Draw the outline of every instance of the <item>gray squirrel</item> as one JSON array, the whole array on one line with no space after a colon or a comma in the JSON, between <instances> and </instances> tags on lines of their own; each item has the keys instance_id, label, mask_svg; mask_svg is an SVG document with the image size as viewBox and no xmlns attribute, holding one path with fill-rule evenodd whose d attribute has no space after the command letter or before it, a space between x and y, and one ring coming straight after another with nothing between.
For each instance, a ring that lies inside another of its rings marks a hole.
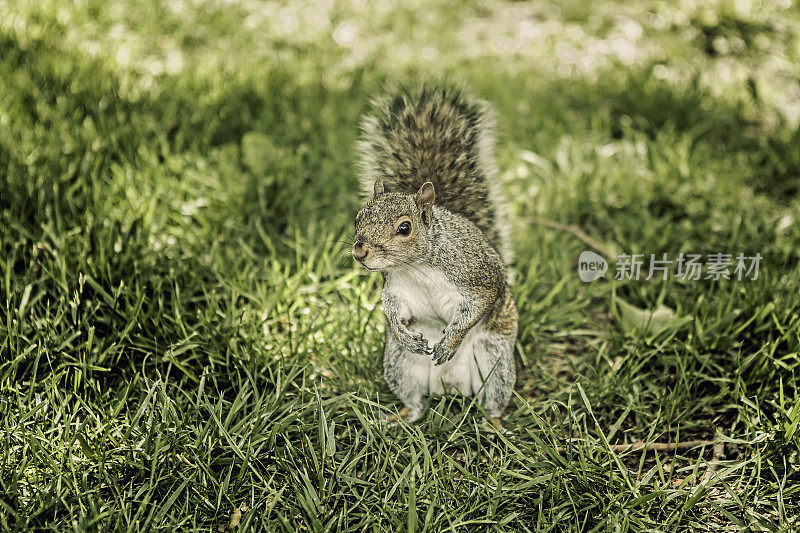
<instances>
[{"instance_id":1,"label":"gray squirrel","mask_svg":"<svg viewBox=\"0 0 800 533\"><path fill-rule=\"evenodd\" d=\"M514 350L518 326L518 314L507 280L505 263L512 259L506 207L499 189L492 147L493 119L488 105L444 84L423 84L393 90L374 102L374 110L365 116L359 149L362 169L361 180L366 197L370 198L356 216L353 256L362 267L383 273L382 307L387 320L383 373L391 389L405 406L398 414L409 423L424 415L426 396L454 392L478 397L494 426L500 428L499 417L510 398L515 380Z\"/></svg>"}]
</instances>

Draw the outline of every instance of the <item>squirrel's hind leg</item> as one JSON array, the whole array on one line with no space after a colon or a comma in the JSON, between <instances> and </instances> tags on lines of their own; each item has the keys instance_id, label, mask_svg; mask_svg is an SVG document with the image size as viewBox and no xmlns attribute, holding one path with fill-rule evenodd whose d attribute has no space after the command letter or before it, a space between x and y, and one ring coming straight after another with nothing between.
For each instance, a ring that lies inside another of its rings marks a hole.
<instances>
[{"instance_id":1,"label":"squirrel's hind leg","mask_svg":"<svg viewBox=\"0 0 800 533\"><path fill-rule=\"evenodd\" d=\"M473 342L473 355L477 364L477 375L473 375L473 390L478 391L478 399L492 419L492 424L496 426L499 422L498 420L507 404L512 393L516 377L513 355L514 343L509 337L491 331L483 331Z\"/></svg>"},{"instance_id":2,"label":"squirrel's hind leg","mask_svg":"<svg viewBox=\"0 0 800 533\"><path fill-rule=\"evenodd\" d=\"M415 422L424 415L425 403L425 396L428 392L427 387L427 374L425 370L428 359L403 349L391 329L387 327L386 341L384 355L384 376L391 390L401 400L405 407L399 414L402 419L409 423ZM396 421L398 416L389 417L389 422Z\"/></svg>"}]
</instances>

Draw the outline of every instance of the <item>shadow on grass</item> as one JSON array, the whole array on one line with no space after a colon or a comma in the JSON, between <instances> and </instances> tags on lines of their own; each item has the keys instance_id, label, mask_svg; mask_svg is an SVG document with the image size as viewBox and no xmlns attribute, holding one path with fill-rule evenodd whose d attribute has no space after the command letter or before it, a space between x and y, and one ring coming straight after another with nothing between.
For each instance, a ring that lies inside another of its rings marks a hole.
<instances>
[{"instance_id":1,"label":"shadow on grass","mask_svg":"<svg viewBox=\"0 0 800 533\"><path fill-rule=\"evenodd\" d=\"M19 318L5 334L39 344L39 353L21 354L22 346L8 346L15 363L4 371L18 380L34 377L47 367L56 382L77 390L87 386L101 392L120 384L145 363L158 372L171 365L184 370L186 385L194 387L201 372L219 354L227 355L239 332L241 313L223 275L242 243L260 257L275 253L263 235L285 253L280 237L328 211L355 204L357 198L342 183L356 184L341 161L349 155L350 138L335 129L361 101L319 84L299 84L280 64L248 79L199 81L191 76L162 80L159 90L140 98L126 97L124 84L106 64L79 54L63 52L50 42L32 41L24 45L3 36L0 72L4 80L11 127L0 138L0 165L7 169L0 177L0 233L5 269L13 281L6 312ZM240 144L252 131L265 138L272 152L255 155L266 159L263 167L247 163ZM201 216L186 215L194 200L209 201L210 207Z\"/></svg>"}]
</instances>

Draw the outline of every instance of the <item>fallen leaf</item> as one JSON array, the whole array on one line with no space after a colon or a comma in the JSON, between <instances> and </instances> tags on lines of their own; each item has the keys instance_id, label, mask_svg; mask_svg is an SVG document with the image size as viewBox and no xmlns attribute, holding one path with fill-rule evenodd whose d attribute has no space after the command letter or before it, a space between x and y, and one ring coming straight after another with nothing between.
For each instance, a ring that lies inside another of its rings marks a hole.
<instances>
[{"instance_id":1,"label":"fallen leaf","mask_svg":"<svg viewBox=\"0 0 800 533\"><path fill-rule=\"evenodd\" d=\"M641 309L627 302L618 296L615 300L619 309L620 325L622 330L626 332L641 332L645 335L650 335L655 336L670 328L678 329L692 320L690 316L677 317L674 311L665 305L661 304L653 311Z\"/></svg>"},{"instance_id":2,"label":"fallen leaf","mask_svg":"<svg viewBox=\"0 0 800 533\"><path fill-rule=\"evenodd\" d=\"M238 526L242 518L244 512L248 511L249 509L246 503L242 503L241 505L234 510L232 514L228 524L220 524L217 531L222 532L232 529Z\"/></svg>"}]
</instances>

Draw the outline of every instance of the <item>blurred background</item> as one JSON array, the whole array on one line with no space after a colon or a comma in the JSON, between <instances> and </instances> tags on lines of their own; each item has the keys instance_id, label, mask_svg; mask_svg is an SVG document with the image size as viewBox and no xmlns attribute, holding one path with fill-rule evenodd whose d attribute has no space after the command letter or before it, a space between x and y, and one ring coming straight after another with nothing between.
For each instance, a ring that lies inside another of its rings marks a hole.
<instances>
[{"instance_id":1,"label":"blurred background","mask_svg":"<svg viewBox=\"0 0 800 533\"><path fill-rule=\"evenodd\" d=\"M250 187L263 192L259 210L273 212L276 224L291 223L303 184L320 191L302 210L328 209L326 219L352 210L352 144L359 114L384 81L399 81L418 74L452 76L494 104L501 120L499 157L509 183L521 174L541 174L550 162L558 165L601 142L594 133L611 135L600 151L608 158L620 150L640 150L636 143L618 143L628 133L695 132L694 141L725 142L732 159L741 155L739 148L758 148L763 162L743 179L754 189L783 194L797 191L798 154L782 146L800 122L798 10L789 0L763 2L745 0L658 2L403 2L375 1L265 2L245 0L105 1L14 0L1 2L5 73L3 122L10 137L46 117L17 104L20 85L36 86L26 97L79 109L95 103L102 113L74 116L63 141L67 147L91 141L93 151L108 151L115 141L123 153L148 149L150 136L159 138L158 149L172 156L190 150L218 170L232 150L242 150L245 169L265 178ZM105 135L101 123L132 114L138 130L126 139ZM543 209L532 189L518 184L534 211ZM197 171L200 162L180 160L181 171ZM631 154L631 174L643 174ZM266 172L271 164L285 167L288 172ZM23 73L33 63L46 72ZM29 146L24 151L35 153L43 147Z\"/></svg>"}]
</instances>

